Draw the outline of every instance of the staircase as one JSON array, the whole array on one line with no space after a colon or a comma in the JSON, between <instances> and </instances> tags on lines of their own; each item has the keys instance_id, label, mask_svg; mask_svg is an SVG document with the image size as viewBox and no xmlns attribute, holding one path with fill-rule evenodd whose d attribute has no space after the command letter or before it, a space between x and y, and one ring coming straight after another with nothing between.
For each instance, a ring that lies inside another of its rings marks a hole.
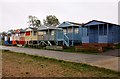
<instances>
[{"instance_id":1,"label":"staircase","mask_svg":"<svg viewBox=\"0 0 120 79\"><path fill-rule=\"evenodd\" d=\"M49 40L48 43L51 47L52 45L50 41Z\"/></svg>"},{"instance_id":2,"label":"staircase","mask_svg":"<svg viewBox=\"0 0 120 79\"><path fill-rule=\"evenodd\" d=\"M64 41L63 41L66 46L69 47L69 37L66 35L64 35Z\"/></svg>"},{"instance_id":3,"label":"staircase","mask_svg":"<svg viewBox=\"0 0 120 79\"><path fill-rule=\"evenodd\" d=\"M44 41L40 41L40 43L38 43L39 45L43 44L47 45L48 44Z\"/></svg>"}]
</instances>

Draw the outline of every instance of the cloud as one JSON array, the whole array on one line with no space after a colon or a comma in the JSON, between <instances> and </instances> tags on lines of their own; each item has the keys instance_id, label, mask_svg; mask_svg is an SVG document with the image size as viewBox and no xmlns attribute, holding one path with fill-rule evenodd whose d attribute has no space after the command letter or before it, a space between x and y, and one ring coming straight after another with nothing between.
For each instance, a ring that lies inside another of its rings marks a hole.
<instances>
[{"instance_id":1,"label":"cloud","mask_svg":"<svg viewBox=\"0 0 120 79\"><path fill-rule=\"evenodd\" d=\"M102 2L99 2L92 0L94 2L86 2L86 0L70 0L67 2L68 0L52 0L52 3L51 0L44 0L37 2L37 0L29 0L31 1L25 0L26 1L20 0L4 0L3 4L2 2L2 7L0 7L3 10L0 10L0 14L2 14L2 20L0 24L2 27L1 29L0 27L0 31L5 31L11 29L24 28L28 27L27 20L28 22L28 18L26 18L30 15L33 15L37 17L42 21L46 16L47 15L51 14L57 16L60 21L60 22L67 21L72 21L76 22L81 23L87 22L94 19L106 21L110 22L115 23L117 24L118 14L117 4L116 0L114 1L116 2L112 2L112 0L110 0L108 3L107 0L105 2L100 0L97 0Z\"/></svg>"}]
</instances>

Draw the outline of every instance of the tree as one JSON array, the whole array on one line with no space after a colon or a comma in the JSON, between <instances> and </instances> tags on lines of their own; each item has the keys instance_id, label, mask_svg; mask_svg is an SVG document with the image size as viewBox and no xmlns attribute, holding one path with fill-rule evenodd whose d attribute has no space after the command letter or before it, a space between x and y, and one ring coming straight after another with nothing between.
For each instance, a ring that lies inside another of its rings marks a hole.
<instances>
[{"instance_id":1,"label":"tree","mask_svg":"<svg viewBox=\"0 0 120 79\"><path fill-rule=\"evenodd\" d=\"M6 37L6 32L3 32L1 33L2 37L1 39L4 40L5 35Z\"/></svg>"},{"instance_id":2,"label":"tree","mask_svg":"<svg viewBox=\"0 0 120 79\"><path fill-rule=\"evenodd\" d=\"M37 28L41 26L41 22L37 17L33 16L30 15L28 18L29 19L28 24L29 22L29 26L37 27Z\"/></svg>"},{"instance_id":3,"label":"tree","mask_svg":"<svg viewBox=\"0 0 120 79\"><path fill-rule=\"evenodd\" d=\"M55 17L57 16L52 15L48 15L47 17L46 15L46 19L43 19L43 21L44 25L50 26L48 25L53 26L57 26L59 24L59 20Z\"/></svg>"}]
</instances>

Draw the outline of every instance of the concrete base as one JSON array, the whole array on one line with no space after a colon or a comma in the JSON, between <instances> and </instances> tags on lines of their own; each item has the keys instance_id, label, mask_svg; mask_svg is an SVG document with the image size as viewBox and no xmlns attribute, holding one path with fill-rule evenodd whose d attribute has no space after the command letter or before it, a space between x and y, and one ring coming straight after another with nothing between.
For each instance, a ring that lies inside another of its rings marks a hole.
<instances>
[{"instance_id":1,"label":"concrete base","mask_svg":"<svg viewBox=\"0 0 120 79\"><path fill-rule=\"evenodd\" d=\"M115 45L111 43L110 43L83 43L82 46L85 47L111 47Z\"/></svg>"},{"instance_id":2,"label":"concrete base","mask_svg":"<svg viewBox=\"0 0 120 79\"><path fill-rule=\"evenodd\" d=\"M61 46L46 46L46 49L58 50L63 50L63 47Z\"/></svg>"}]
</instances>

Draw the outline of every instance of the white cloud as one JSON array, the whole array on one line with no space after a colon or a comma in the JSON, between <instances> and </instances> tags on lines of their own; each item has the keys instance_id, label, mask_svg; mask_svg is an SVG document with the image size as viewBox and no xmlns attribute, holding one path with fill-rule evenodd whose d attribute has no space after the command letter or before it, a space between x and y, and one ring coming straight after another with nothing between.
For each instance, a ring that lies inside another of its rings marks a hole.
<instances>
[{"instance_id":1,"label":"white cloud","mask_svg":"<svg viewBox=\"0 0 120 79\"><path fill-rule=\"evenodd\" d=\"M2 8L1 6L0 15L2 12L2 20L0 24L1 25L4 27L0 28L0 32L3 31L7 31L5 30L12 29L23 28L28 27L27 24L28 19L28 15L32 15L36 16L42 21L45 17L47 15L52 14L56 16L57 16L60 21L60 22L67 21L72 21L80 23L86 22L91 20L94 19L106 21L114 23L117 23L118 19L117 21L118 17L117 0L109 0L104 1L100 0L91 0L88 2L85 0L38 0L40 1L36 0L4 0L2 3Z\"/></svg>"}]
</instances>

